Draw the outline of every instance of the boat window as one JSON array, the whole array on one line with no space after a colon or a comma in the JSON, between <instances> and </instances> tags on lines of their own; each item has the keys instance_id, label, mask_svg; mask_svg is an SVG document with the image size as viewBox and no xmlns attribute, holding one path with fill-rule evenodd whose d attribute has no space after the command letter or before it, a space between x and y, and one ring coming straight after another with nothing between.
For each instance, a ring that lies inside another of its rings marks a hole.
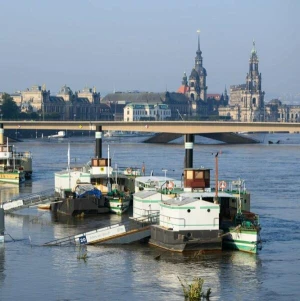
<instances>
[{"instance_id":1,"label":"boat window","mask_svg":"<svg viewBox=\"0 0 300 301\"><path fill-rule=\"evenodd\" d=\"M195 171L195 179L203 179L204 177L204 172L202 171Z\"/></svg>"},{"instance_id":2,"label":"boat window","mask_svg":"<svg viewBox=\"0 0 300 301\"><path fill-rule=\"evenodd\" d=\"M188 170L187 172L186 170L186 179L193 179L193 171L192 170Z\"/></svg>"},{"instance_id":3,"label":"boat window","mask_svg":"<svg viewBox=\"0 0 300 301\"><path fill-rule=\"evenodd\" d=\"M210 179L210 174L209 170L206 170L204 175L205 177L205 179Z\"/></svg>"}]
</instances>

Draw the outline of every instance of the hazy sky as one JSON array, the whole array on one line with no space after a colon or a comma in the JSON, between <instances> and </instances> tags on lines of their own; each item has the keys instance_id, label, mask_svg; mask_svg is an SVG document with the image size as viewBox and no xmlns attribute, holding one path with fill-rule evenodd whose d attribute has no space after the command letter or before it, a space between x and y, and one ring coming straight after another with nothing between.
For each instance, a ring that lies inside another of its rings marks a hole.
<instances>
[{"instance_id":1,"label":"hazy sky","mask_svg":"<svg viewBox=\"0 0 300 301\"><path fill-rule=\"evenodd\" d=\"M180 85L184 70L189 76L193 67L197 48L197 29L201 29L201 47L204 66L207 70L208 93L222 93L225 86L244 83L248 67L248 62L254 38L260 62L259 70L262 74L262 84L268 100L268 95L300 92L299 82L300 62L300 0L294 0L226 0L162 0L158 1L130 0L0 0L0 91L12 92L28 88L36 84L40 85L45 84L54 96L65 83L74 91L80 90L86 86L95 86L102 95L115 90L121 91L134 90L161 92L167 90L176 91Z\"/></svg>"}]
</instances>

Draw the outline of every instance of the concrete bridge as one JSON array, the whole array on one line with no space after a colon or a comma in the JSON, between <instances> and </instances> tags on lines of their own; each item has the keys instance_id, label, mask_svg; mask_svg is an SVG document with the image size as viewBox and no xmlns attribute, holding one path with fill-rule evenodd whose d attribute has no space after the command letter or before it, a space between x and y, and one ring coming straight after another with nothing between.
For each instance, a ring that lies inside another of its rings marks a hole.
<instances>
[{"instance_id":1,"label":"concrete bridge","mask_svg":"<svg viewBox=\"0 0 300 301\"><path fill-rule=\"evenodd\" d=\"M95 131L97 126L101 126L103 131L109 130L114 131L134 131L148 133L150 132L159 133L154 140L148 142L167 142L179 137L180 136L190 134L202 135L211 138L218 136L224 141L228 140L235 141L235 143L243 143L238 141L238 136L235 140L232 136L232 132L236 137L236 133L249 132L253 132L257 133L262 132L275 132L298 133L300 132L300 123L259 122L236 122L202 121L137 121L133 122L115 121L2 121L4 129L12 129L49 130ZM164 134L165 138L161 138ZM249 141L244 143L249 143Z\"/></svg>"}]
</instances>

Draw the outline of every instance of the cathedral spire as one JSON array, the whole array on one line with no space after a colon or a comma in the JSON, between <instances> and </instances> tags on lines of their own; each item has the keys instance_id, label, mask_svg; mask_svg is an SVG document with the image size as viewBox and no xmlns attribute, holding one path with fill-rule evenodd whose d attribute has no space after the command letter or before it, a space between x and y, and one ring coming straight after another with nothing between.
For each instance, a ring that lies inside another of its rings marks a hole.
<instances>
[{"instance_id":1,"label":"cathedral spire","mask_svg":"<svg viewBox=\"0 0 300 301\"><path fill-rule=\"evenodd\" d=\"M198 45L197 54L200 54L201 56L200 43L200 29L197 30L198 38Z\"/></svg>"},{"instance_id":2,"label":"cathedral spire","mask_svg":"<svg viewBox=\"0 0 300 301\"><path fill-rule=\"evenodd\" d=\"M253 46L251 52L251 56L257 55L257 53L255 45L255 41L253 38Z\"/></svg>"}]
</instances>

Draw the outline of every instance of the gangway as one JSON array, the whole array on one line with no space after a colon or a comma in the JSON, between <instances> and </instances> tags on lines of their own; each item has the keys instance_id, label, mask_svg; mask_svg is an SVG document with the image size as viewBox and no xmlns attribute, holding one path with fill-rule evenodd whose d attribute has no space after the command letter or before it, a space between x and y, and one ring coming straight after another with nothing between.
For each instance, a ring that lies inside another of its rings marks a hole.
<instances>
[{"instance_id":1,"label":"gangway","mask_svg":"<svg viewBox=\"0 0 300 301\"><path fill-rule=\"evenodd\" d=\"M147 217L131 219L121 223L115 224L73 236L66 237L45 243L43 246L59 246L72 244L83 245L108 244L127 244L141 240L150 237L150 226L158 223L159 219L159 213L149 214Z\"/></svg>"},{"instance_id":2,"label":"gangway","mask_svg":"<svg viewBox=\"0 0 300 301\"><path fill-rule=\"evenodd\" d=\"M2 203L2 206L5 212L11 212L25 208L31 207L32 206L36 206L39 204L54 202L55 200L54 194L54 190L53 189L49 189L41 192L24 196L20 195Z\"/></svg>"}]
</instances>

